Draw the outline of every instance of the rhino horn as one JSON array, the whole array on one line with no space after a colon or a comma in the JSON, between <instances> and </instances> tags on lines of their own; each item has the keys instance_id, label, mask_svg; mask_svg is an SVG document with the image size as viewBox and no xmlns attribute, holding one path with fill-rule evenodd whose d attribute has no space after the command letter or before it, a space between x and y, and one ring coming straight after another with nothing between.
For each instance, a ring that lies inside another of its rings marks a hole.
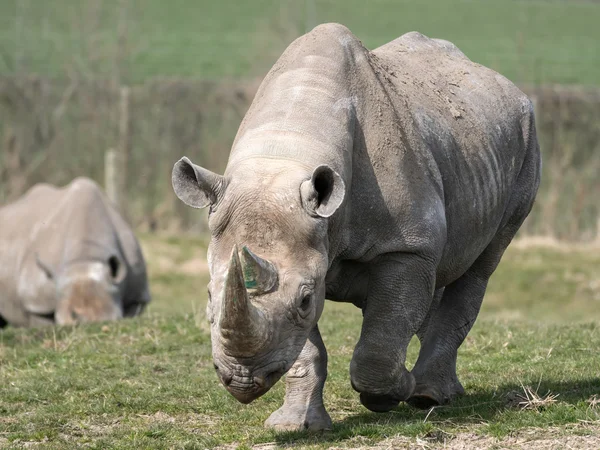
<instances>
[{"instance_id":1,"label":"rhino horn","mask_svg":"<svg viewBox=\"0 0 600 450\"><path fill-rule=\"evenodd\" d=\"M234 246L225 280L224 296L221 308L220 327L222 335L227 345L233 348L239 354L248 352L251 354L264 343L268 329L267 324L262 312L252 304L247 292L243 275L242 266L239 258L237 246Z\"/></svg>"},{"instance_id":2,"label":"rhino horn","mask_svg":"<svg viewBox=\"0 0 600 450\"><path fill-rule=\"evenodd\" d=\"M277 272L272 263L265 259L261 258L248 249L248 247L244 246L241 253L242 259L242 264L245 286L251 293L260 294L269 292L276 284L278 277Z\"/></svg>"}]
</instances>

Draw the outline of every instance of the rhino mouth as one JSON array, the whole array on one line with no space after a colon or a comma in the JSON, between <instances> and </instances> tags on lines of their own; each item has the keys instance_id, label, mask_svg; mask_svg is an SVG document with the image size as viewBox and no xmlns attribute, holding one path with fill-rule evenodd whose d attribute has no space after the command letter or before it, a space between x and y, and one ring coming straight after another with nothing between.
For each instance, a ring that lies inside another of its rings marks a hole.
<instances>
[{"instance_id":1,"label":"rhino mouth","mask_svg":"<svg viewBox=\"0 0 600 450\"><path fill-rule=\"evenodd\" d=\"M251 377L239 378L235 375L226 387L230 394L236 398L240 402L244 404L249 403L265 394L283 375L283 371L275 371L263 376L257 377Z\"/></svg>"},{"instance_id":2,"label":"rhino mouth","mask_svg":"<svg viewBox=\"0 0 600 450\"><path fill-rule=\"evenodd\" d=\"M239 370L239 367L233 370L220 366L214 365L221 382L225 387L229 393L242 403L247 404L260 397L270 390L285 373L286 366L285 362L270 363L269 365L252 373L246 370Z\"/></svg>"}]
</instances>

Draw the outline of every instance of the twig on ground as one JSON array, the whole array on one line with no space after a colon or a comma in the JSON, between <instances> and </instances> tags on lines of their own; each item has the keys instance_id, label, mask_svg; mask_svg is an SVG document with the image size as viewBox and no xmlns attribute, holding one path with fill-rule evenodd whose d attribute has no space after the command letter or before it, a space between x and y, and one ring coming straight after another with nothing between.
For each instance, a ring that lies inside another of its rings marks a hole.
<instances>
[{"instance_id":1,"label":"twig on ground","mask_svg":"<svg viewBox=\"0 0 600 450\"><path fill-rule=\"evenodd\" d=\"M553 394L549 391L544 395L539 395L538 392L541 382L541 376L536 390L533 389L529 386L525 386L521 381L521 387L523 392L512 391L507 394L507 400L510 405L518 407L522 409L537 410L543 409L551 404L556 403L556 399L560 394Z\"/></svg>"},{"instance_id":2,"label":"twig on ground","mask_svg":"<svg viewBox=\"0 0 600 450\"><path fill-rule=\"evenodd\" d=\"M587 401L587 402L590 408L595 408L600 405L600 398L597 394L593 394Z\"/></svg>"},{"instance_id":3,"label":"twig on ground","mask_svg":"<svg viewBox=\"0 0 600 450\"><path fill-rule=\"evenodd\" d=\"M426 416L423 421L423 423L426 423L428 418L429 418L430 414L434 411L435 408L436 410L436 406L434 406L430 408Z\"/></svg>"}]
</instances>

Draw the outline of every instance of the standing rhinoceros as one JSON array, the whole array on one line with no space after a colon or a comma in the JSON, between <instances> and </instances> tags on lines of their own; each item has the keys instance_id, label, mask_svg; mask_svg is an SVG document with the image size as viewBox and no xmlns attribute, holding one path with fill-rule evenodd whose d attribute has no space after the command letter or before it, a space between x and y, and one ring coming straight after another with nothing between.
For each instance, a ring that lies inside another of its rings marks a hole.
<instances>
[{"instance_id":1,"label":"standing rhinoceros","mask_svg":"<svg viewBox=\"0 0 600 450\"><path fill-rule=\"evenodd\" d=\"M150 299L145 264L140 247L131 229L106 198L97 185L89 179L78 178L60 190L48 184L40 184L33 187L20 199L0 209L0 322L19 326L32 326L52 323L63 324L117 319L136 315L142 312Z\"/></svg>"},{"instance_id":2,"label":"standing rhinoceros","mask_svg":"<svg viewBox=\"0 0 600 450\"><path fill-rule=\"evenodd\" d=\"M174 192L187 204L199 208L210 206L209 225L212 235L208 251L210 274L208 314L211 325L213 358L221 382L243 404L261 396L287 371L287 391L284 404L265 423L279 429L327 429L332 423L321 401L328 359L317 325L326 298L355 304L364 311L362 330L350 364L351 383L364 406L373 411L388 411L404 400L420 408L443 404L464 391L456 375L457 350L475 321L489 280L505 249L532 208L540 177L540 159L531 101L506 78L470 60L451 43L411 32L371 52L347 29L337 24L322 25L292 43L267 75L238 131L224 176L219 176L182 158L173 169ZM405 367L406 347L415 333L422 343L419 358L411 373Z\"/></svg>"}]
</instances>

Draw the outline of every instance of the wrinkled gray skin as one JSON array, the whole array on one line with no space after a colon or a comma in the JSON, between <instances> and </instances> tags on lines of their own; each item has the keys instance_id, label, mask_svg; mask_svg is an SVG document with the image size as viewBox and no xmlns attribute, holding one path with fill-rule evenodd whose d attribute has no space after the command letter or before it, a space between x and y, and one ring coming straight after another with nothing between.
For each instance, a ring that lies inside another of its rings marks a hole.
<instances>
[{"instance_id":1,"label":"wrinkled gray skin","mask_svg":"<svg viewBox=\"0 0 600 450\"><path fill-rule=\"evenodd\" d=\"M40 184L33 187L20 199L0 209L0 322L16 326L31 326L112 320L139 315L150 300L145 264L139 245L131 229L92 180L78 177L66 187L59 189L47 184Z\"/></svg>"},{"instance_id":2,"label":"wrinkled gray skin","mask_svg":"<svg viewBox=\"0 0 600 450\"><path fill-rule=\"evenodd\" d=\"M279 429L325 429L332 425L321 399L328 359L317 325L325 299L355 303L364 313L362 329L350 366L351 384L371 411L388 411L402 400L420 408L443 404L464 391L456 375L457 350L475 321L489 279L506 248L532 207L539 182L540 158L530 100L504 77L467 59L453 44L411 32L371 52L341 24L321 25L291 44L264 80L238 132L224 176L219 176L182 158L173 169L173 189L182 200L193 207L210 206L209 224L212 235L208 255L211 276L208 308L215 366L222 383L240 402L247 403L263 394L287 371L287 390L284 405L270 416L265 425ZM419 358L411 373L405 367L406 347L415 333L422 343Z\"/></svg>"}]
</instances>

